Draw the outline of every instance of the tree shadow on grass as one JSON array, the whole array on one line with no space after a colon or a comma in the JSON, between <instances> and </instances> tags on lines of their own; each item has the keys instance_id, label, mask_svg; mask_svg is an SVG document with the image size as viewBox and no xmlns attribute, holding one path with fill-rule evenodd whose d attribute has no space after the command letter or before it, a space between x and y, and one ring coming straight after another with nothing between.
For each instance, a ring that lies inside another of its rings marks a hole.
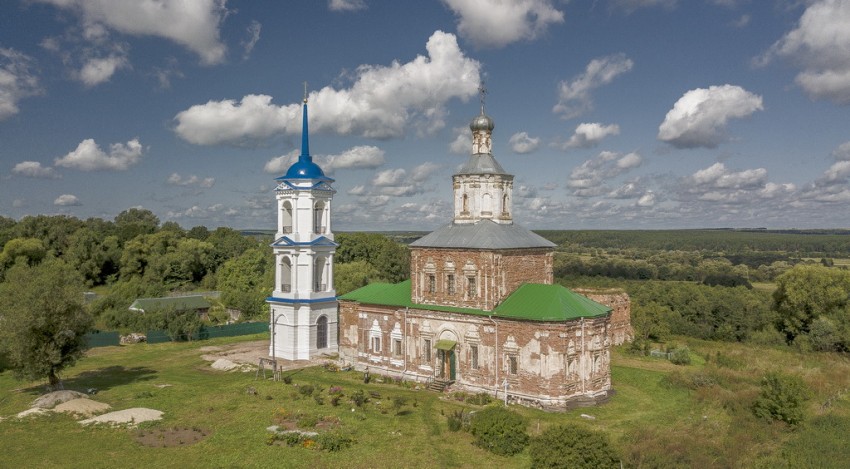
<instances>
[{"instance_id":1,"label":"tree shadow on grass","mask_svg":"<svg viewBox=\"0 0 850 469\"><path fill-rule=\"evenodd\" d=\"M153 379L157 376L157 371L153 369L145 367L134 367L130 368L115 365L117 366L110 366L80 373L67 379L62 379L62 385L65 390L71 390L85 392L91 389L98 391L103 391L115 387L141 381L148 381ZM42 394L45 390L45 383L23 389L21 391L38 395Z\"/></svg>"},{"instance_id":2,"label":"tree shadow on grass","mask_svg":"<svg viewBox=\"0 0 850 469\"><path fill-rule=\"evenodd\" d=\"M146 367L136 367L128 368L116 365L84 372L73 377L63 381L66 389L84 389L95 388L100 391L109 389L115 387L141 381L148 381L154 379L157 374L156 370Z\"/></svg>"}]
</instances>

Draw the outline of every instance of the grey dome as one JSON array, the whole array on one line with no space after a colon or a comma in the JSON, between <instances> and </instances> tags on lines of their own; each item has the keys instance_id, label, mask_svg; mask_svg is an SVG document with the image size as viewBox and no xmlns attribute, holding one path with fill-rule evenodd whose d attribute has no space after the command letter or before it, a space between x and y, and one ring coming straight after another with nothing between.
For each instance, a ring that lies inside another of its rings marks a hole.
<instances>
[{"instance_id":1,"label":"grey dome","mask_svg":"<svg viewBox=\"0 0 850 469\"><path fill-rule=\"evenodd\" d=\"M474 118L473 119L470 124L470 128L472 132L485 130L488 131L492 131L494 128L494 123L493 119L488 116L482 113Z\"/></svg>"}]
</instances>

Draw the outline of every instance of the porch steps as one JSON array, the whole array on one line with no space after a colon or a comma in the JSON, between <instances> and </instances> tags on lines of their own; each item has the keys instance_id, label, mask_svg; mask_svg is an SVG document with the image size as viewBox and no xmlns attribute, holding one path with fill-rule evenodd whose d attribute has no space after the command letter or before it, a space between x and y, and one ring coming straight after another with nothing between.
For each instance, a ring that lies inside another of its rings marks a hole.
<instances>
[{"instance_id":1,"label":"porch steps","mask_svg":"<svg viewBox=\"0 0 850 469\"><path fill-rule=\"evenodd\" d=\"M434 380L427 384L427 388L428 390L440 393L444 392L454 381L448 380Z\"/></svg>"}]
</instances>

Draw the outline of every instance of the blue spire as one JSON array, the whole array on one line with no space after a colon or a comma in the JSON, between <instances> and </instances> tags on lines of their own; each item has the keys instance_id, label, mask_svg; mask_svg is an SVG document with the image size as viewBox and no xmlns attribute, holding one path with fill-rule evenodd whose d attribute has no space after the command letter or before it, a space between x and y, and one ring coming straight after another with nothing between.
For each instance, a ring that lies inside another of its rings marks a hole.
<instances>
[{"instance_id":1,"label":"blue spire","mask_svg":"<svg viewBox=\"0 0 850 469\"><path fill-rule=\"evenodd\" d=\"M333 181L333 179L326 177L320 167L312 161L312 158L309 153L309 143L308 120L306 90L305 95L302 114L303 121L302 126L302 142L301 153L297 161L289 168L284 176L276 178L276 180L307 179Z\"/></svg>"},{"instance_id":2,"label":"blue spire","mask_svg":"<svg viewBox=\"0 0 850 469\"><path fill-rule=\"evenodd\" d=\"M308 121L307 98L306 100L306 96L303 103L303 109L302 114L303 118L302 131L302 137L301 154L298 161L313 161L309 153L309 144Z\"/></svg>"}]
</instances>

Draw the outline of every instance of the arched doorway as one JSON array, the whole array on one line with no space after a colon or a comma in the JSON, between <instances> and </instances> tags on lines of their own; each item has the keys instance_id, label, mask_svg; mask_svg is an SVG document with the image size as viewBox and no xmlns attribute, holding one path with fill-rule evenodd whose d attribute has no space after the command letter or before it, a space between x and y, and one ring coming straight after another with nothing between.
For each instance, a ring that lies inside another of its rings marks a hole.
<instances>
[{"instance_id":1,"label":"arched doorway","mask_svg":"<svg viewBox=\"0 0 850 469\"><path fill-rule=\"evenodd\" d=\"M439 370L438 375L441 380L452 381L456 381L456 352L458 340L457 336L453 331L445 330L440 335L436 345Z\"/></svg>"}]
</instances>

